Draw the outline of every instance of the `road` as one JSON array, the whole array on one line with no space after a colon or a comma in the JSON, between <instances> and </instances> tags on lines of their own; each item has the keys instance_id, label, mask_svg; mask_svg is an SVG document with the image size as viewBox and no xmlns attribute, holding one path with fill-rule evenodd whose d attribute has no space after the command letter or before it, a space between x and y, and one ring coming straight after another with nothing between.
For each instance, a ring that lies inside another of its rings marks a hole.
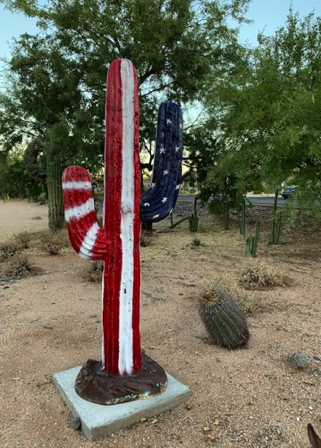
<instances>
[{"instance_id":1,"label":"road","mask_svg":"<svg viewBox=\"0 0 321 448\"><path fill-rule=\"evenodd\" d=\"M252 196L250 195L246 198L254 205L272 207L274 203L274 196L258 196L260 195ZM180 202L193 202L195 197L195 195L179 195L177 201ZM282 207L285 201L282 196L279 196L277 205Z\"/></svg>"},{"instance_id":2,"label":"road","mask_svg":"<svg viewBox=\"0 0 321 448\"><path fill-rule=\"evenodd\" d=\"M258 196L247 196L247 199L254 205L264 206L271 207L274 205L274 195L272 196L260 196L256 195ZM278 196L277 206L282 206L286 201L282 196Z\"/></svg>"}]
</instances>

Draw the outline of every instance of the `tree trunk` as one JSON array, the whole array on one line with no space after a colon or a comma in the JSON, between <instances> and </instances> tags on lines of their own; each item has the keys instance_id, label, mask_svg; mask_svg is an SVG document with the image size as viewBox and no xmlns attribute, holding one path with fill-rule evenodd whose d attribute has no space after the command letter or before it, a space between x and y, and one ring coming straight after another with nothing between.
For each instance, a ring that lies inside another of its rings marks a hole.
<instances>
[{"instance_id":1,"label":"tree trunk","mask_svg":"<svg viewBox=\"0 0 321 448\"><path fill-rule=\"evenodd\" d=\"M59 229L63 228L64 222L64 210L62 188L62 182L61 182L63 170L64 169L63 164L57 155L55 155L53 151L48 151L46 156L47 178L48 202L48 208L49 228L56 232Z\"/></svg>"}]
</instances>

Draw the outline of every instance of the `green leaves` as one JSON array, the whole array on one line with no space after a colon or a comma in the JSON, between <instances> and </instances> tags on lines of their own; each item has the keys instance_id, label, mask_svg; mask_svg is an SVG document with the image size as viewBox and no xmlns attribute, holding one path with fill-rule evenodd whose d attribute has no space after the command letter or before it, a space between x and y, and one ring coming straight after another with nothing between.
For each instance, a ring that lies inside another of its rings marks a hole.
<instances>
[{"instance_id":1,"label":"green leaves","mask_svg":"<svg viewBox=\"0 0 321 448\"><path fill-rule=\"evenodd\" d=\"M261 179L269 191L278 188L284 180L301 186L302 204L307 184L312 181L316 183L312 196L314 201L317 196L315 192L320 189L316 173L320 173L321 132L320 128L321 116L321 19L311 14L302 20L290 10L286 24L272 37L259 36L259 46L253 50L238 49L234 59L234 75L232 79L222 71L222 78L213 82L206 93L210 113L216 116L221 134L222 149L217 164L208 175L209 180L220 172L235 172L235 186L240 192L255 180ZM237 59L237 54L243 55L243 63Z\"/></svg>"}]
</instances>

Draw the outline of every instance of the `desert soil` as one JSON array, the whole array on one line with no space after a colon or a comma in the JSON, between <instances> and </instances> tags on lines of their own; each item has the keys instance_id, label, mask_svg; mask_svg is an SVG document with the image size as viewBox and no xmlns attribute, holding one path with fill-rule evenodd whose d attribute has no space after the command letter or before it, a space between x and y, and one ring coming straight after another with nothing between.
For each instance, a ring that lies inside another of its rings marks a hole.
<instances>
[{"instance_id":1,"label":"desert soil","mask_svg":"<svg viewBox=\"0 0 321 448\"><path fill-rule=\"evenodd\" d=\"M201 214L199 231L191 234L186 221L173 229L169 229L169 219L158 224L148 246L141 248L142 283L141 304L141 332L142 346L146 352L178 380L190 387L191 395L188 403L93 442L89 442L82 433L68 427L72 416L52 383L52 374L82 364L89 358L100 359L101 335L100 313L101 307L101 284L87 281L89 262L81 259L68 247L54 257L32 246L23 252L37 269L37 275L7 279L3 274L4 264L0 265L0 350L1 358L0 381L0 446L12 448L76 448L99 447L103 448L228 447L264 448L273 447L308 448L307 424L311 422L321 435L321 345L320 341L321 227L308 218L289 233L282 232L279 245L268 245L270 231L269 210L255 208L248 216L250 234L254 234L254 221L261 220L261 232L257 258L250 260L244 257L244 244L237 226L235 215L231 217L231 229L226 231L221 220ZM251 337L247 348L230 351L211 343L198 313L197 300L212 282L226 285L246 310ZM47 226L46 206L20 201L7 201L0 205L0 237L4 240L23 230L37 230ZM279 279L280 285L248 290L238 282L248 267L259 268L264 275ZM306 368L298 368L288 359L292 353L301 353L307 357ZM195 238L200 240L200 246L192 245Z\"/></svg>"}]
</instances>

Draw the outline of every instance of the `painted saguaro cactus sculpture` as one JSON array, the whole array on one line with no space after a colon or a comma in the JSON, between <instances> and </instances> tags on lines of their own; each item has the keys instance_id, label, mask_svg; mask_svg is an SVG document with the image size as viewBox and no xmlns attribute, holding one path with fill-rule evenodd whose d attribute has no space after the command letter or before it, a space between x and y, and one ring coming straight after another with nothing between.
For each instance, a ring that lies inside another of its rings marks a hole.
<instances>
[{"instance_id":1,"label":"painted saguaro cactus sculpture","mask_svg":"<svg viewBox=\"0 0 321 448\"><path fill-rule=\"evenodd\" d=\"M78 394L87 400L102 404L112 404L136 399L159 393L166 387L166 374L160 366L141 351L139 327L140 317L140 256L139 247L140 241L141 219L147 222L154 222L164 218L170 213L176 202L181 179L182 149L182 114L180 109L175 103L165 103L160 106L157 129L155 161L151 188L141 198L140 185L138 92L135 68L129 60L119 59L112 62L108 72L106 98L105 182L104 213L104 221L102 230L98 226L95 212L92 188L88 172L81 167L75 166L68 167L63 173L63 185L65 213L71 243L75 251L84 258L105 261L102 283L102 361L89 360L84 364L77 378L75 387Z\"/></svg>"}]
</instances>

